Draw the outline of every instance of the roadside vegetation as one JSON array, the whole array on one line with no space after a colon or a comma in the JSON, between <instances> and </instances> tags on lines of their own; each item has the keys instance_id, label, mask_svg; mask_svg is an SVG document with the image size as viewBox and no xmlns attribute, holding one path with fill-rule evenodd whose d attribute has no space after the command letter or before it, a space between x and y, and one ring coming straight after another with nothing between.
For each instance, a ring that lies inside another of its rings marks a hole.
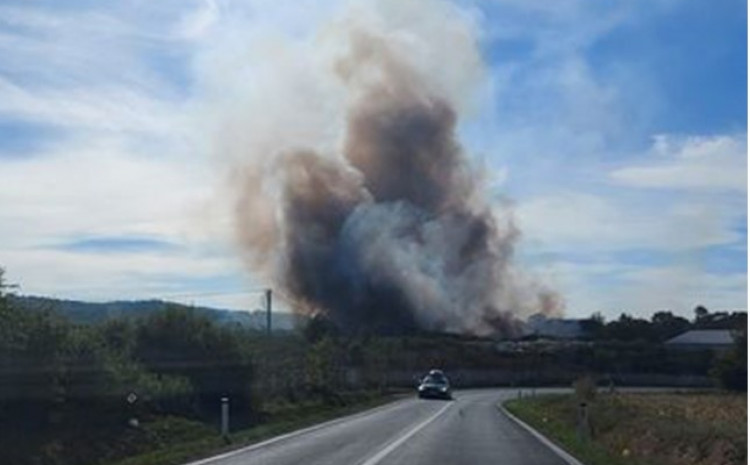
<instances>
[{"instance_id":1,"label":"roadside vegetation","mask_svg":"<svg viewBox=\"0 0 750 465\"><path fill-rule=\"evenodd\" d=\"M715 355L710 370L721 390L701 392L645 393L619 393L612 384L609 389L597 389L596 376L582 376L573 383L574 395L548 395L510 400L504 406L512 413L541 432L588 465L739 465L747 463L747 331L738 331L732 350Z\"/></svg>"},{"instance_id":2,"label":"roadside vegetation","mask_svg":"<svg viewBox=\"0 0 750 465\"><path fill-rule=\"evenodd\" d=\"M43 465L110 464L134 456L128 463L171 464L231 446L236 446L393 399L386 386L366 381L364 371L349 384L341 367L351 365L350 353L358 354L357 367L380 367L374 350L351 351L352 340L332 339L324 330L311 325L306 333L283 333L270 337L262 332L218 324L186 307L174 306L134 319L119 318L92 325L74 325L50 308L34 309L16 308L8 298L0 275L0 448L3 452L2 463ZM221 398L230 398L230 437L224 438L219 435Z\"/></svg>"},{"instance_id":3,"label":"roadside vegetation","mask_svg":"<svg viewBox=\"0 0 750 465\"><path fill-rule=\"evenodd\" d=\"M581 398L575 395L548 395L509 401L504 405L509 411L557 443L587 465L738 465L747 463L747 395L734 393L615 393L598 395L588 401L588 424L581 424L580 408Z\"/></svg>"},{"instance_id":4,"label":"roadside vegetation","mask_svg":"<svg viewBox=\"0 0 750 465\"><path fill-rule=\"evenodd\" d=\"M140 446L141 452L135 452L127 458L108 463L112 465L177 465L256 443L272 437L314 425L343 416L352 414L388 403L401 397L401 393L385 394L378 392L362 392L348 396L340 405L332 405L322 402L311 402L277 416L273 416L265 421L254 426L231 433L225 438L216 434L216 429L203 423L176 417L158 418L138 429L129 429L130 442L137 441L148 446Z\"/></svg>"}]
</instances>

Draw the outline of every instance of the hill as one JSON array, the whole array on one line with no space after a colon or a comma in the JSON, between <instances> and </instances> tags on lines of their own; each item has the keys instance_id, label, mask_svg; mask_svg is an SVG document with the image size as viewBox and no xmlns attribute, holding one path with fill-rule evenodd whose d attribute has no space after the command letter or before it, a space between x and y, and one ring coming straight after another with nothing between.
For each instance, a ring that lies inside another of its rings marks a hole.
<instances>
[{"instance_id":1,"label":"hill","mask_svg":"<svg viewBox=\"0 0 750 465\"><path fill-rule=\"evenodd\" d=\"M110 301L112 302L90 302L35 296L12 295L8 297L14 305L32 311L41 311L48 310L61 315L75 324L95 324L117 318L142 318L161 310L169 306L188 307L182 304L160 300ZM266 328L266 313L258 310L250 312L222 309L199 306L192 306L195 311L208 317L213 321L223 325L237 325L247 328L262 330ZM272 314L272 329L286 331L293 329L300 317L289 313L277 312Z\"/></svg>"}]
</instances>

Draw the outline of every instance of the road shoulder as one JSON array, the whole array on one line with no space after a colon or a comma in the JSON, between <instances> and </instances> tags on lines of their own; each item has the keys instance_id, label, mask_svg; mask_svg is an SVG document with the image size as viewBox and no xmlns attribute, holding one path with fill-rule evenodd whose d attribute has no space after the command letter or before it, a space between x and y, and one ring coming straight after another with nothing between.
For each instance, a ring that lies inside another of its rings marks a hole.
<instances>
[{"instance_id":1,"label":"road shoulder","mask_svg":"<svg viewBox=\"0 0 750 465\"><path fill-rule=\"evenodd\" d=\"M519 426L528 432L543 444L549 448L569 465L585 465L566 451L535 429L514 415L506 409L502 402L495 404L500 412Z\"/></svg>"}]
</instances>

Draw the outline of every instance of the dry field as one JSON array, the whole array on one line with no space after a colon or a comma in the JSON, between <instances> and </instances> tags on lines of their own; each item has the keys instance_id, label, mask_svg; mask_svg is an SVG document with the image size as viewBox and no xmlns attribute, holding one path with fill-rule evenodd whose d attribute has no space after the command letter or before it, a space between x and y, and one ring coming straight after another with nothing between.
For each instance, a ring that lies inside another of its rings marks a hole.
<instances>
[{"instance_id":1,"label":"dry field","mask_svg":"<svg viewBox=\"0 0 750 465\"><path fill-rule=\"evenodd\" d=\"M600 394L590 405L591 440L581 440L576 433L577 401L574 396L550 396L511 402L507 405L510 410L560 443L589 465L602 464L715 465L738 465L747 463L747 395L715 394L640 393L636 394Z\"/></svg>"}]
</instances>

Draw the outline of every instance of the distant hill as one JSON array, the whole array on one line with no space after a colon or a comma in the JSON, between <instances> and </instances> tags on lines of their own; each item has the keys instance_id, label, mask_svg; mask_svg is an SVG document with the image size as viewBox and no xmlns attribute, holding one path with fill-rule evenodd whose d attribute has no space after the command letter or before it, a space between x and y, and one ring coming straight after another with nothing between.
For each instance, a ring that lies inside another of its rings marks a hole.
<instances>
[{"instance_id":1,"label":"distant hill","mask_svg":"<svg viewBox=\"0 0 750 465\"><path fill-rule=\"evenodd\" d=\"M164 309L168 306L189 307L183 304L159 300L116 301L102 303L57 299L45 297L10 295L9 297L14 305L32 311L49 310L59 314L76 324L94 324L117 318L140 318ZM258 310L251 312L230 310L207 307L191 307L197 312L205 315L217 323L224 325L238 325L243 327L262 330L266 328L266 313ZM278 312L272 314L272 329L285 331L292 330L301 317L288 313Z\"/></svg>"}]
</instances>

